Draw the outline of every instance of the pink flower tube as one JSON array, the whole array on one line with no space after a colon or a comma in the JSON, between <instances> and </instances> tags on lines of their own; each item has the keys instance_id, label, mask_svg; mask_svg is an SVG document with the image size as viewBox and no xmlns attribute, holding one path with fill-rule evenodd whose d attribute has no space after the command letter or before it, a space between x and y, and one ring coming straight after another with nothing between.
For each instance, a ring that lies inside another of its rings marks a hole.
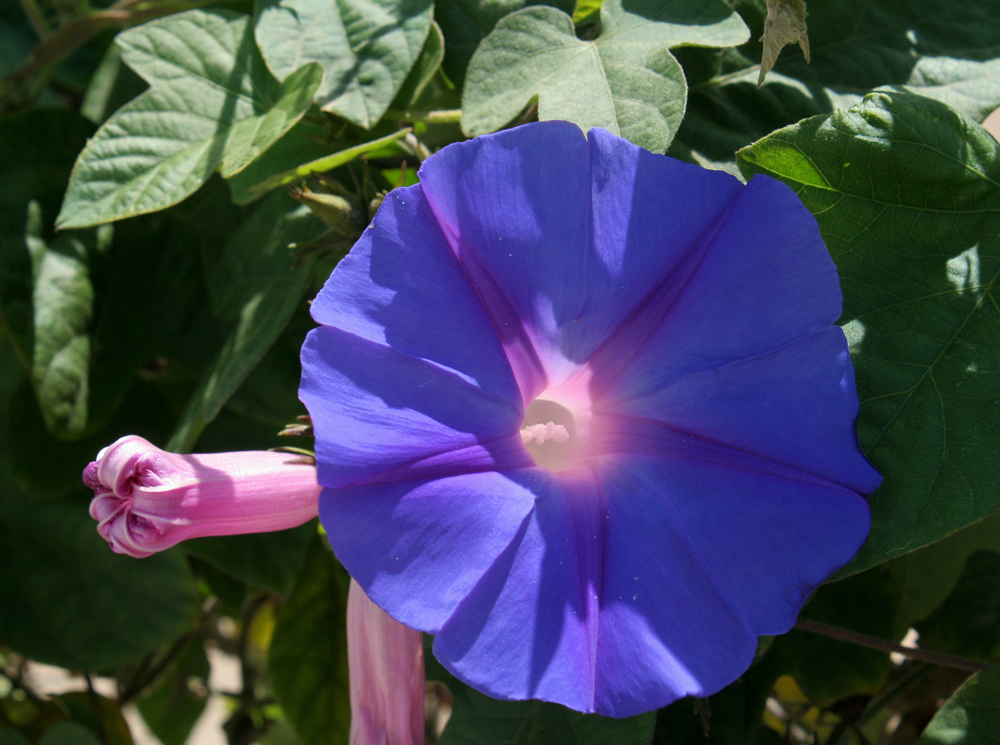
<instances>
[{"instance_id":1,"label":"pink flower tube","mask_svg":"<svg viewBox=\"0 0 1000 745\"><path fill-rule=\"evenodd\" d=\"M424 718L425 675L422 648L422 634L394 620L370 600L356 581L350 583L347 610L347 634L350 683L351 720L350 745L421 745L424 741Z\"/></svg>"},{"instance_id":2,"label":"pink flower tube","mask_svg":"<svg viewBox=\"0 0 1000 745\"><path fill-rule=\"evenodd\" d=\"M90 505L90 515L98 521L98 530L116 552L140 558L171 547L184 540L199 537L276 531L299 526L317 515L318 486L314 466L289 453L258 451L186 455L167 453L138 436L129 435L104 448L83 472L83 480L96 494Z\"/></svg>"}]
</instances>

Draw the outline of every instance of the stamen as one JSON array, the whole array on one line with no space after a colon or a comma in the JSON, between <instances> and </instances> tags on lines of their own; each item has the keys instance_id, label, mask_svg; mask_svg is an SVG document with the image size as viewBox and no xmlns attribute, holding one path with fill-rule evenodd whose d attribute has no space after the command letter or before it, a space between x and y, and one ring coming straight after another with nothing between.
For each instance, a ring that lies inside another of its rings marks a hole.
<instances>
[{"instance_id":1,"label":"stamen","mask_svg":"<svg viewBox=\"0 0 1000 745\"><path fill-rule=\"evenodd\" d=\"M570 436L565 426L550 421L544 424L539 423L523 428L520 432L522 440L525 444L535 443L539 445L549 441L553 441L557 443L564 443L569 440Z\"/></svg>"}]
</instances>

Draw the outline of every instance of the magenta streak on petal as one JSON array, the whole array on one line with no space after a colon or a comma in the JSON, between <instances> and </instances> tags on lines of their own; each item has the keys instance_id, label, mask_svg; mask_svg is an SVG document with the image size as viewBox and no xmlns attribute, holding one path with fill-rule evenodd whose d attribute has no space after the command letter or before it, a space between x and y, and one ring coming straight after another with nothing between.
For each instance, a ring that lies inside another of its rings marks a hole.
<instances>
[{"instance_id":1,"label":"magenta streak on petal","mask_svg":"<svg viewBox=\"0 0 1000 745\"><path fill-rule=\"evenodd\" d=\"M618 376L651 340L691 281L743 192L740 190L712 226L689 247L683 259L656 285L649 292L595 350L588 361L595 366L591 395L597 400L614 384ZM611 351L605 364L597 366L603 352Z\"/></svg>"},{"instance_id":2,"label":"magenta streak on petal","mask_svg":"<svg viewBox=\"0 0 1000 745\"><path fill-rule=\"evenodd\" d=\"M844 485L825 477L741 447L707 438L702 435L674 427L664 423L634 415L605 414L600 417L605 423L603 445L606 458L614 459L620 456L653 456L668 459L674 459L738 470L793 482L827 488L846 489Z\"/></svg>"},{"instance_id":3,"label":"magenta streak on petal","mask_svg":"<svg viewBox=\"0 0 1000 745\"><path fill-rule=\"evenodd\" d=\"M89 514L98 521L98 530L116 552L140 558L169 548L184 540L196 537L275 531L298 526L317 515L319 487L314 466L291 454L271 452L244 452L197 455L179 455L163 451L138 436L126 436L100 452L97 460L86 467L83 480L95 491Z\"/></svg>"},{"instance_id":4,"label":"magenta streak on petal","mask_svg":"<svg viewBox=\"0 0 1000 745\"><path fill-rule=\"evenodd\" d=\"M535 465L526 451L519 435L515 433L505 436L486 439L472 445L431 452L386 468L377 474L345 483L332 488L344 488L378 484L390 484L396 482L446 478L451 476L469 474L499 472L529 468Z\"/></svg>"},{"instance_id":5,"label":"magenta streak on petal","mask_svg":"<svg viewBox=\"0 0 1000 745\"><path fill-rule=\"evenodd\" d=\"M427 200L450 244L459 263L468 277L470 285L478 296L499 337L522 395L522 402L525 406L546 387L547 377L537 352L519 316L499 285L470 249L466 247L455 229L440 216L435 208L432 200Z\"/></svg>"}]
</instances>

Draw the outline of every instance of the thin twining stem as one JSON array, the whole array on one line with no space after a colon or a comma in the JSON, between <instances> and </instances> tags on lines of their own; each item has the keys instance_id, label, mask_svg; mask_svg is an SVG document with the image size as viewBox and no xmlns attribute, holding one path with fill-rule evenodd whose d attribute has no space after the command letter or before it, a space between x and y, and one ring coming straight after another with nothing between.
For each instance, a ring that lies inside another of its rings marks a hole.
<instances>
[{"instance_id":1,"label":"thin twining stem","mask_svg":"<svg viewBox=\"0 0 1000 745\"><path fill-rule=\"evenodd\" d=\"M910 659L919 660L943 666L975 672L980 672L993 665L937 651L907 647L869 635L805 618L799 618L795 627L801 630L891 653L896 653Z\"/></svg>"}]
</instances>

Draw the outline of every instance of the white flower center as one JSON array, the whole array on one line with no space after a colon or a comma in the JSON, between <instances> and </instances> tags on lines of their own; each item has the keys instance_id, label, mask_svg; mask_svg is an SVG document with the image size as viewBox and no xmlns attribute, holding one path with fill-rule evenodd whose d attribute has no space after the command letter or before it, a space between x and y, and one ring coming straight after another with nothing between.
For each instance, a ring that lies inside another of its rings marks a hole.
<instances>
[{"instance_id":1,"label":"white flower center","mask_svg":"<svg viewBox=\"0 0 1000 745\"><path fill-rule=\"evenodd\" d=\"M551 471L562 471L584 464L589 455L588 443L592 416L590 407L589 386L590 372L585 369L565 384L545 391L528 405L520 432L522 440L536 464Z\"/></svg>"}]
</instances>

